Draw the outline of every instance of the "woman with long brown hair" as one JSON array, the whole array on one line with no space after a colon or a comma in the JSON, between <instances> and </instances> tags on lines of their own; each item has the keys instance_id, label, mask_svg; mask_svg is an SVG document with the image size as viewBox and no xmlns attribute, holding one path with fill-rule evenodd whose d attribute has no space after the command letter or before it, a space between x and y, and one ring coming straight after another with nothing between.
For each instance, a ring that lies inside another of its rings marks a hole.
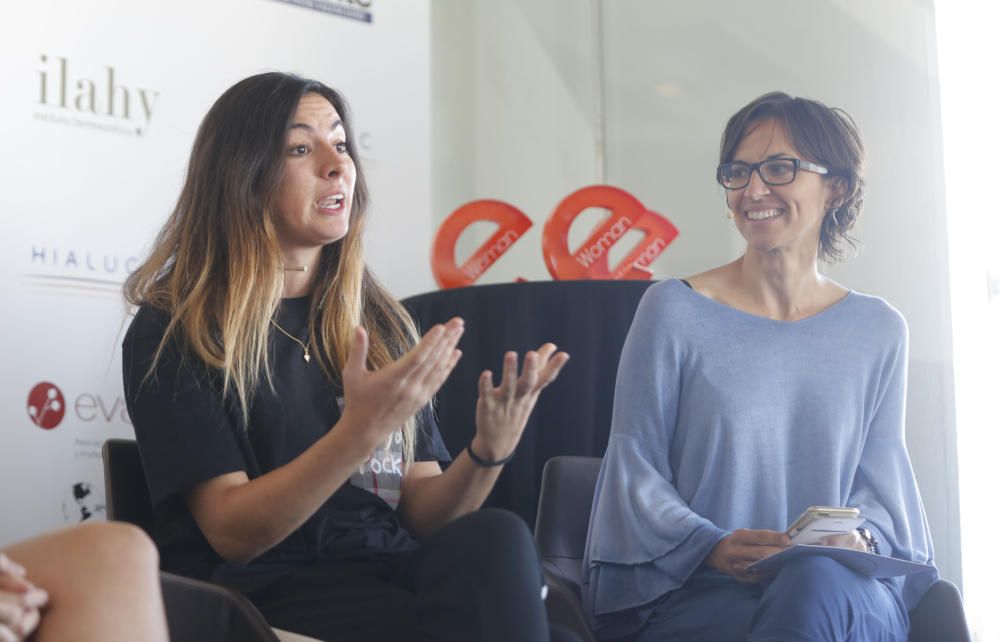
<instances>
[{"instance_id":1,"label":"woman with long brown hair","mask_svg":"<svg viewBox=\"0 0 1000 642\"><path fill-rule=\"evenodd\" d=\"M165 569L226 584L245 592L274 626L327 640L548 640L537 557L525 525L505 511L477 511L516 445L539 392L555 378L568 357L549 343L526 354L519 374L517 353L506 353L499 387L488 371L481 374L475 438L442 474L439 462L450 461L429 408L430 400L459 359L460 318L433 327L420 340L406 311L380 286L364 264L362 238L369 196L357 156L347 107L341 95L323 84L288 74L268 73L247 78L226 91L212 107L198 131L181 196L146 261L127 280L126 299L139 309L124 340L124 386L156 512L156 537Z\"/></svg>"}]
</instances>

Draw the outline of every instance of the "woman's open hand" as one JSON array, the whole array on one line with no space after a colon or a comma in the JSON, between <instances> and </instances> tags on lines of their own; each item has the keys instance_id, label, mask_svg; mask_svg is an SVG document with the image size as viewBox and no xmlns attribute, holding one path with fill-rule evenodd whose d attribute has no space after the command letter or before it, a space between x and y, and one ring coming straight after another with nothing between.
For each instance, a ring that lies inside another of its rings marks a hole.
<instances>
[{"instance_id":1,"label":"woman's open hand","mask_svg":"<svg viewBox=\"0 0 1000 642\"><path fill-rule=\"evenodd\" d=\"M0 552L0 642L21 642L29 637L37 627L40 620L40 610L48 601L48 594L26 579L25 569Z\"/></svg>"},{"instance_id":2,"label":"woman's open hand","mask_svg":"<svg viewBox=\"0 0 1000 642\"><path fill-rule=\"evenodd\" d=\"M742 582L753 583L763 579L763 575L746 571L747 566L781 551L790 546L791 542L786 533L777 531L762 530L738 529L719 542L708 557L706 563L715 570L729 575Z\"/></svg>"},{"instance_id":3,"label":"woman's open hand","mask_svg":"<svg viewBox=\"0 0 1000 642\"><path fill-rule=\"evenodd\" d=\"M455 347L464 330L464 321L456 317L445 324L432 327L411 351L396 361L376 371L369 371L367 367L368 337L362 328L357 329L352 346L343 370L344 400L344 418L349 426L370 442L373 448L383 441L429 402L458 362L461 354Z\"/></svg>"},{"instance_id":4,"label":"woman's open hand","mask_svg":"<svg viewBox=\"0 0 1000 642\"><path fill-rule=\"evenodd\" d=\"M499 387L494 386L492 373L486 370L479 377L479 396L476 409L476 432L472 447L475 453L481 457L492 460L499 460L507 457L512 453L520 439L527 421L541 391L555 379L569 358L566 352L557 352L554 344L546 343L537 350L526 352L521 372L518 376L518 356L516 352L507 352L504 357L503 370Z\"/></svg>"}]
</instances>

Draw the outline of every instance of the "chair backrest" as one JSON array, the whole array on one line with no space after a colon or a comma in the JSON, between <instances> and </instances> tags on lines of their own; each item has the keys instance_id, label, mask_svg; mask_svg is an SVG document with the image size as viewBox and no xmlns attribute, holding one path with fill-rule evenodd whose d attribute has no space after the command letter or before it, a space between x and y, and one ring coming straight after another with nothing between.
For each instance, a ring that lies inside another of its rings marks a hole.
<instances>
[{"instance_id":1,"label":"chair backrest","mask_svg":"<svg viewBox=\"0 0 1000 642\"><path fill-rule=\"evenodd\" d=\"M152 502L137 444L134 440L117 438L105 440L102 450L104 469L107 513L108 519L127 522L137 525L151 535L154 517Z\"/></svg>"},{"instance_id":2,"label":"chair backrest","mask_svg":"<svg viewBox=\"0 0 1000 642\"><path fill-rule=\"evenodd\" d=\"M602 456L607 446L619 356L638 304L651 281L542 281L479 286L437 291L403 300L423 330L457 315L465 318L465 332L458 346L464 355L437 395L436 411L445 444L454 456L467 446L473 436L479 373L487 368L499 374L505 351L518 351L521 355L549 340L570 353L571 359L558 378L539 398L512 462L506 466L485 505L512 510L532 526L536 517L543 466L549 458L561 455Z\"/></svg>"},{"instance_id":3,"label":"chair backrest","mask_svg":"<svg viewBox=\"0 0 1000 642\"><path fill-rule=\"evenodd\" d=\"M582 574L581 566L586 540L592 503L601 462L601 458L593 457L559 456L548 460L543 471L540 497L535 527L535 538L547 569L551 572L556 572L578 589Z\"/></svg>"}]
</instances>

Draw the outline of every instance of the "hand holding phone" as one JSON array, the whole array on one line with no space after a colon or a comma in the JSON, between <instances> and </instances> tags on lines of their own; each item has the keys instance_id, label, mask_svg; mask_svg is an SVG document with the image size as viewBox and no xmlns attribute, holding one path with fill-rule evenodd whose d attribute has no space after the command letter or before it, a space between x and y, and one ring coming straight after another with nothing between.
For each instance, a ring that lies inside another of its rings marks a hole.
<instances>
[{"instance_id":1,"label":"hand holding phone","mask_svg":"<svg viewBox=\"0 0 1000 642\"><path fill-rule=\"evenodd\" d=\"M733 577L743 583L753 583L761 581L765 576L746 572L746 568L751 564L783 551L791 545L783 531L737 529L720 541L706 559L707 565L715 570Z\"/></svg>"},{"instance_id":2,"label":"hand holding phone","mask_svg":"<svg viewBox=\"0 0 1000 642\"><path fill-rule=\"evenodd\" d=\"M849 533L855 530L864 522L864 518L860 516L860 512L857 508L839 507L814 506L806 509L787 530L787 534L793 544L821 544L822 537Z\"/></svg>"}]
</instances>

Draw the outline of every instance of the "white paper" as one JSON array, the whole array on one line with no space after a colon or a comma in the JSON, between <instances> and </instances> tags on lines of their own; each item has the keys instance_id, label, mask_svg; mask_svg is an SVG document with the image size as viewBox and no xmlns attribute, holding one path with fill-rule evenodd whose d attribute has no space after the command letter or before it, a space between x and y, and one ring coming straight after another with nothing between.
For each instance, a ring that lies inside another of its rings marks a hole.
<instances>
[{"instance_id":1,"label":"white paper","mask_svg":"<svg viewBox=\"0 0 1000 642\"><path fill-rule=\"evenodd\" d=\"M790 561L812 555L821 555L832 558L844 565L864 575L876 578L884 578L908 575L935 570L933 566L869 553L847 548L815 545L795 545L772 556L748 566L746 570L764 573L775 573Z\"/></svg>"}]
</instances>

